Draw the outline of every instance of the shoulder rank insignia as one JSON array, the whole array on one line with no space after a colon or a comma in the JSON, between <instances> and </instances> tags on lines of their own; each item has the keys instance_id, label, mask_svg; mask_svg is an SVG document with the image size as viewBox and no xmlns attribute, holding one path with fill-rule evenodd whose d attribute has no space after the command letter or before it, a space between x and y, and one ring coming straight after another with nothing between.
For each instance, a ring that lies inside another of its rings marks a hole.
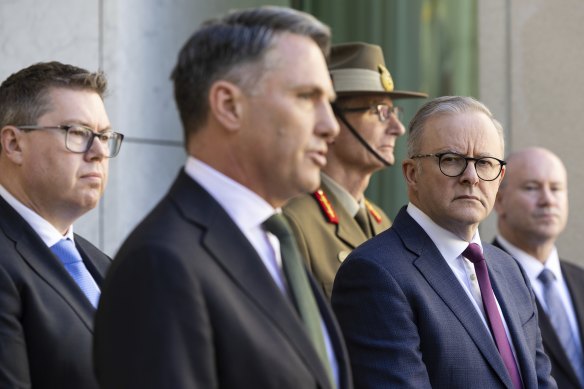
<instances>
[{"instance_id":1,"label":"shoulder rank insignia","mask_svg":"<svg viewBox=\"0 0 584 389\"><path fill-rule=\"evenodd\" d=\"M380 214L377 212L369 202L370 201L365 200L365 204L369 212L376 221L378 224L382 222L382 218Z\"/></svg>"},{"instance_id":2,"label":"shoulder rank insignia","mask_svg":"<svg viewBox=\"0 0 584 389\"><path fill-rule=\"evenodd\" d=\"M329 223L338 224L339 220L337 215L324 192L320 188L312 194L318 202L321 208Z\"/></svg>"}]
</instances>

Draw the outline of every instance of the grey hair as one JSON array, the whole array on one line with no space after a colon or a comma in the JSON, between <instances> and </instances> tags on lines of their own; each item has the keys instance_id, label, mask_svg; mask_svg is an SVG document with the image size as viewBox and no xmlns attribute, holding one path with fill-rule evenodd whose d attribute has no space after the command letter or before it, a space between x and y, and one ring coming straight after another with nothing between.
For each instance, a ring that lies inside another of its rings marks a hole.
<instances>
[{"instance_id":1,"label":"grey hair","mask_svg":"<svg viewBox=\"0 0 584 389\"><path fill-rule=\"evenodd\" d=\"M443 96L431 100L422 106L416 113L409 124L409 133L407 145L408 156L412 156L420 153L421 142L424 131L424 126L431 117L442 115L467 113L468 112L478 112L483 113L490 118L497 130L501 141L502 150L504 150L504 133L502 125L496 120L490 110L481 102L471 97L463 96Z\"/></svg>"},{"instance_id":2,"label":"grey hair","mask_svg":"<svg viewBox=\"0 0 584 389\"><path fill-rule=\"evenodd\" d=\"M206 122L209 109L208 94L213 83L222 79L233 83L251 94L271 64L266 55L280 36L286 33L296 34L308 37L316 43L326 58L330 51L330 28L309 14L289 8L272 6L265 6L243 10L234 11L221 18L207 21L193 34L180 51L177 63L171 75L174 85L174 95L184 129L185 140Z\"/></svg>"}]
</instances>

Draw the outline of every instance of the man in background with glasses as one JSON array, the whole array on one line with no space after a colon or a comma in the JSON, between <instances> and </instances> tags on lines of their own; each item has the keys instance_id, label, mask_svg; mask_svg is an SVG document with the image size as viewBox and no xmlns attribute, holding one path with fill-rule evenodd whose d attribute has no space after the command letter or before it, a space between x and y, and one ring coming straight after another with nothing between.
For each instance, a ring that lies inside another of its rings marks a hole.
<instances>
[{"instance_id":1,"label":"man in background with glasses","mask_svg":"<svg viewBox=\"0 0 584 389\"><path fill-rule=\"evenodd\" d=\"M93 245L73 232L73 222L98 205L106 185L108 174L108 159L117 156L124 136L112 130L103 102L107 82L104 75L56 62L34 64L8 77L0 87L0 388L32 388L90 389L98 387L93 371L91 357L94 313L100 296L100 286L111 260Z\"/></svg>"},{"instance_id":2,"label":"man in background with glasses","mask_svg":"<svg viewBox=\"0 0 584 389\"><path fill-rule=\"evenodd\" d=\"M550 362L544 352L537 320L538 312L527 276L509 255L480 239L478 226L491 212L500 183L505 173L503 130L487 108L481 103L469 97L446 96L432 100L420 108L410 123L408 145L409 158L403 161L402 169L408 188L409 204L400 211L391 228L358 247L341 266L334 283L332 302L348 346L356 387L437 388L556 388L555 382L550 376Z\"/></svg>"},{"instance_id":3,"label":"man in background with glasses","mask_svg":"<svg viewBox=\"0 0 584 389\"><path fill-rule=\"evenodd\" d=\"M566 168L558 156L546 149L538 147L531 147L511 153L507 159L508 163L505 177L498 192L495 207L498 217L498 235L492 244L503 249L513 256L523 267L529 278L537 299L539 314L539 323L545 348L552 364L552 375L556 380L560 389L584 389L584 379L583 340L584 336L584 269L559 258L556 241L565 228L568 218L568 185Z\"/></svg>"},{"instance_id":4,"label":"man in background with glasses","mask_svg":"<svg viewBox=\"0 0 584 389\"><path fill-rule=\"evenodd\" d=\"M329 148L327 155L327 164L323 169L320 189L313 193L296 197L283 208L289 220L301 249L312 272L330 299L334 277L341 263L355 247L389 227L391 222L382 209L365 198L364 194L373 173L395 163L394 151L397 138L405 133L399 116L401 108L394 104L395 99L428 97L423 93L395 90L391 76L386 67L380 46L360 42L341 44L332 47L329 63L329 69L337 97L333 107L340 129L340 134Z\"/></svg>"}]
</instances>

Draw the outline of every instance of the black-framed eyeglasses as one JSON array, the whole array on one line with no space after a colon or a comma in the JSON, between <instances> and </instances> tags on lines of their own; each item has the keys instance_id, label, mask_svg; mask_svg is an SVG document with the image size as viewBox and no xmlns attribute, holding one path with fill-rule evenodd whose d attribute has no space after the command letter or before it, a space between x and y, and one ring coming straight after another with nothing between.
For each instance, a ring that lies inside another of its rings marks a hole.
<instances>
[{"instance_id":1,"label":"black-framed eyeglasses","mask_svg":"<svg viewBox=\"0 0 584 389\"><path fill-rule=\"evenodd\" d=\"M339 109L343 112L360 112L364 111L373 110L378 116L380 122L385 122L390 119L392 113L399 120L403 111L402 107L396 106L390 106L386 104L378 104L373 106L363 107L341 108Z\"/></svg>"},{"instance_id":2,"label":"black-framed eyeglasses","mask_svg":"<svg viewBox=\"0 0 584 389\"><path fill-rule=\"evenodd\" d=\"M475 168L478 177L484 181L493 181L500 175L503 167L506 163L505 161L492 157L483 157L477 158L464 156L453 152L443 152L445 153L427 154L420 154L409 157L413 159L419 158L434 157L438 158L439 167L441 172L448 177L457 177L463 174L467 167L469 161L473 161Z\"/></svg>"},{"instance_id":3,"label":"black-framed eyeglasses","mask_svg":"<svg viewBox=\"0 0 584 389\"><path fill-rule=\"evenodd\" d=\"M87 127L79 125L35 126L37 125L22 125L16 127L23 131L46 130L62 130L66 132L65 143L67 150L76 153L86 153L91 147L95 138L99 140L104 150L106 158L114 158L119 152L124 136L123 134L111 131L101 132L95 132Z\"/></svg>"}]
</instances>

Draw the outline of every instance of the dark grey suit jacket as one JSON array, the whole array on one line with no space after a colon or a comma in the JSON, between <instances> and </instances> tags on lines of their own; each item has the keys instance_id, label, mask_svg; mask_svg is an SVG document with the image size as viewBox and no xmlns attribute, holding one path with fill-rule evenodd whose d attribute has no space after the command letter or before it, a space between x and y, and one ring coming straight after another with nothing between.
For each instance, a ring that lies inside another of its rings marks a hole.
<instances>
[{"instance_id":1,"label":"dark grey suit jacket","mask_svg":"<svg viewBox=\"0 0 584 389\"><path fill-rule=\"evenodd\" d=\"M95 354L96 371L101 388L186 388L261 388L265 389L330 388L326 372L293 306L276 285L254 248L219 204L195 181L181 172L169 192L123 244L106 279L96 319ZM320 289L312 281L312 286L339 362L341 388L352 388L347 356L338 327Z\"/></svg>"},{"instance_id":2,"label":"dark grey suit jacket","mask_svg":"<svg viewBox=\"0 0 584 389\"><path fill-rule=\"evenodd\" d=\"M346 339L352 364L355 388L512 388L512 383L489 331L456 277L428 235L409 215L404 207L399 213L391 228L358 247L341 266L333 287L332 304ZM537 310L529 282L517 263L502 251L486 243L483 247L493 288L508 326L518 365L526 389L556 388L555 382L550 376L550 362L544 353L537 323Z\"/></svg>"},{"instance_id":3,"label":"dark grey suit jacket","mask_svg":"<svg viewBox=\"0 0 584 389\"><path fill-rule=\"evenodd\" d=\"M559 389L583 389L572 367L549 319L539 301L537 301L537 305L539 313L539 324L542 336L544 348L550 359L552 366L552 375L556 380ZM581 339L584 343L584 269L561 259L560 263L563 275L570 293L578 324ZM495 238L493 245L505 250L499 242Z\"/></svg>"},{"instance_id":4,"label":"dark grey suit jacket","mask_svg":"<svg viewBox=\"0 0 584 389\"><path fill-rule=\"evenodd\" d=\"M94 309L68 272L32 228L5 200L0 197L0 388L71 389L97 389L98 385L93 373L91 346L92 342ZM111 261L107 256L81 237L76 235L75 241L87 267L99 286Z\"/></svg>"}]
</instances>

